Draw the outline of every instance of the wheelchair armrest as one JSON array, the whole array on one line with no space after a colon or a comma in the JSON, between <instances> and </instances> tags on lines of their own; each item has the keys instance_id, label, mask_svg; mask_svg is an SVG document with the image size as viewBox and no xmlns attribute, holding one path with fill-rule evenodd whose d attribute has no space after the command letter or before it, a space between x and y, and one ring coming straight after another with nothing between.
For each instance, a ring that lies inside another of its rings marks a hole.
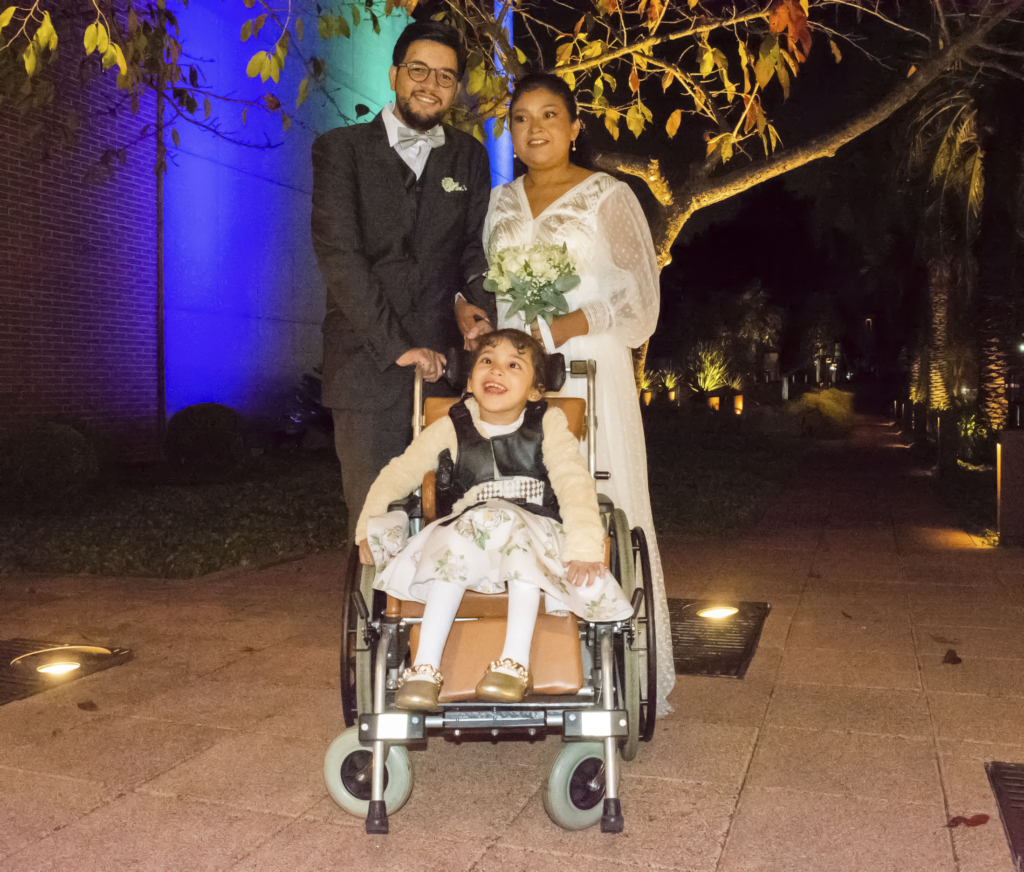
<instances>
[{"instance_id":1,"label":"wheelchair armrest","mask_svg":"<svg viewBox=\"0 0 1024 872\"><path fill-rule=\"evenodd\" d=\"M414 493L408 496L404 499L395 501L389 504L388 511L395 511L400 510L405 512L411 518L420 518L422 515L420 497Z\"/></svg>"}]
</instances>

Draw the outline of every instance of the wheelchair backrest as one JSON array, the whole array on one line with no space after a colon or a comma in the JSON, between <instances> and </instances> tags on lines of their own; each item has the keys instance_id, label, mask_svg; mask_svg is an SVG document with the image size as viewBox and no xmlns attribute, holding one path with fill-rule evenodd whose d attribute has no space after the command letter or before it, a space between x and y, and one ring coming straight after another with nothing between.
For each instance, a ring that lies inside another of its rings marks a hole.
<instances>
[{"instance_id":1,"label":"wheelchair backrest","mask_svg":"<svg viewBox=\"0 0 1024 872\"><path fill-rule=\"evenodd\" d=\"M569 428L577 440L583 440L585 433L586 411L586 401L580 398L570 397L545 397L548 404L553 407L560 408L566 416ZM448 414L449 409L459 400L454 398L428 397L424 403L424 426L428 426Z\"/></svg>"}]
</instances>

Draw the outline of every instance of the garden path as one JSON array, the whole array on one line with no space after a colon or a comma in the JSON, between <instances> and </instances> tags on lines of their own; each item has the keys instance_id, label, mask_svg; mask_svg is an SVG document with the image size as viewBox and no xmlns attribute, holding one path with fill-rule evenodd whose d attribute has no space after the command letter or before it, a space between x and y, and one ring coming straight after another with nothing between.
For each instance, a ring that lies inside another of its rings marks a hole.
<instances>
[{"instance_id":1,"label":"garden path","mask_svg":"<svg viewBox=\"0 0 1024 872\"><path fill-rule=\"evenodd\" d=\"M757 527L733 540L663 540L670 596L767 600L773 605L755 658L744 680L681 677L671 698L675 709L623 776L624 835L561 832L546 820L538 792L558 743L455 746L438 740L413 754L416 788L386 837L369 837L327 797L321 777L322 752L342 727L337 691L338 554L324 554L260 570L237 570L188 581L74 578L3 578L0 637L68 638L129 646L137 651L133 663L0 709L0 869L13 872L139 870L476 870L557 870L570 863L598 872L644 867L724 872L1012 871L1010 857L984 774L984 760L1024 761L1024 553L988 548L964 533L937 498L932 479L916 468L895 429L879 419L862 418L849 440L815 450ZM952 817L992 816L984 826L947 828ZM963 661L953 666L942 661L951 647Z\"/></svg>"}]
</instances>

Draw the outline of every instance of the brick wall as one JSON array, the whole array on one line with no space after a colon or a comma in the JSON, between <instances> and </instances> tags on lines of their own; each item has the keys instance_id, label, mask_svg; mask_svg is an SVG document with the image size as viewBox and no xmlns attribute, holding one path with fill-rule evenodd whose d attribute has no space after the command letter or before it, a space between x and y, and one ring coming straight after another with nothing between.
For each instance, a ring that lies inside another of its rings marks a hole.
<instances>
[{"instance_id":1,"label":"brick wall","mask_svg":"<svg viewBox=\"0 0 1024 872\"><path fill-rule=\"evenodd\" d=\"M131 142L153 118L152 102L134 117L120 103L114 72L101 75L96 57L83 63L80 36L61 32L62 51L56 70L49 72L58 93L52 108L22 117L0 105L0 436L37 421L56 418L77 421L110 438L124 459L146 459L159 454L156 339L156 212L153 138L127 149L125 166L116 166L110 178L88 178L106 149ZM75 144L59 148L50 135L33 142L29 132L41 121L47 131L74 111L81 125Z\"/></svg>"}]
</instances>

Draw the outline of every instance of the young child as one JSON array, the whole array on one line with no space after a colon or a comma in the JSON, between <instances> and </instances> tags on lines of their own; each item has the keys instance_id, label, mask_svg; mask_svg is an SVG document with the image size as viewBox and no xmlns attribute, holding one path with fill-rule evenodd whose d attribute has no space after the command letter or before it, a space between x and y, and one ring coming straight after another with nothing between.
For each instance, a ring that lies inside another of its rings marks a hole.
<instances>
[{"instance_id":1,"label":"young child","mask_svg":"<svg viewBox=\"0 0 1024 872\"><path fill-rule=\"evenodd\" d=\"M436 710L442 678L439 668L446 641L465 590L508 594L507 634L500 659L491 663L476 689L477 699L517 703L529 689L529 653L542 592L548 612L569 610L591 621L614 621L630 616L630 604L604 565L604 536L594 485L563 412L542 401L545 354L539 343L521 331L506 328L484 336L473 356L466 397L451 408L449 415L432 424L383 470L370 490L356 528L361 562L385 567L374 586L397 598L425 603L417 655L413 666L405 671L395 704L401 709ZM438 519L405 543L405 513L386 513L390 503L411 493L429 470L437 470Z\"/></svg>"}]
</instances>

